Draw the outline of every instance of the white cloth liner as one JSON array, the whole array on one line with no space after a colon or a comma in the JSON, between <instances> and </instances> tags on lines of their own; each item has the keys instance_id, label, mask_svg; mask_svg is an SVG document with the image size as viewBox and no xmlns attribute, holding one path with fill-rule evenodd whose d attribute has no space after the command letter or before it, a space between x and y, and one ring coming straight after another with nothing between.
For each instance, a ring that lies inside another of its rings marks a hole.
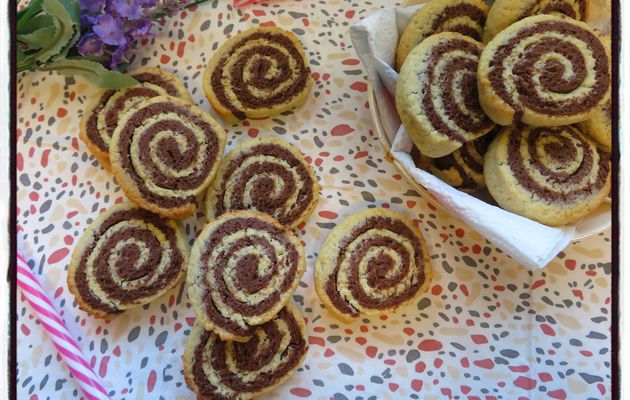
<instances>
[{"instance_id":1,"label":"white cloth liner","mask_svg":"<svg viewBox=\"0 0 630 400\"><path fill-rule=\"evenodd\" d=\"M381 114L381 119L390 119L382 123L387 126L401 126L395 136L390 138L392 156L405 167L418 184L427 189L452 215L456 216L472 228L484 236L522 265L530 269L539 269L544 267L571 242L575 235L575 226L550 227L512 213L487 203L459 190L455 189L429 173L416 167L409 154L413 145L396 115ZM398 75L392 67L395 62L395 53L399 37L413 14L421 5L412 7L384 9L369 16L356 25L351 27L351 38L358 56L367 68L369 76L373 81L379 80L391 97L388 101L395 98L395 88Z\"/></svg>"}]
</instances>

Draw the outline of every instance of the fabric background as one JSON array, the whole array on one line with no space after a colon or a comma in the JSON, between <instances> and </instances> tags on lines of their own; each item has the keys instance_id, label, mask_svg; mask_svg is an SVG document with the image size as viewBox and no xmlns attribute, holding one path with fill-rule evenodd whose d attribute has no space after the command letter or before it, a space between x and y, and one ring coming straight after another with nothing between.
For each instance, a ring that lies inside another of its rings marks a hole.
<instances>
[{"instance_id":1,"label":"fabric background","mask_svg":"<svg viewBox=\"0 0 630 400\"><path fill-rule=\"evenodd\" d=\"M229 134L228 148L256 136L277 136L297 145L314 168L323 186L320 204L299 234L304 243L309 267L293 299L307 320L310 350L303 366L288 382L264 398L269 399L605 399L610 398L610 231L572 245L545 269L533 272L524 269L479 235L420 196L387 160L373 131L368 111L366 75L350 44L348 28L358 20L394 2L321 0L263 3L235 11L227 1L215 1L167 20L155 39L142 44L133 65L156 65L175 72L184 80L198 105L208 112L209 106L200 84L205 63L225 37L255 25L277 25L297 34L306 49L316 83L307 103L295 111L267 119L226 126ZM114 400L194 399L183 380L181 356L194 316L181 285L148 306L130 311L108 324L92 318L78 309L66 286L66 269L75 243L89 222L109 206L124 199L112 176L101 168L78 137L78 120L97 89L81 78L66 78L50 73L27 73L18 78L18 237L36 272ZM427 238L433 259L434 280L428 293L417 303L392 314L342 325L322 308L314 291L312 270L319 247L332 228L347 215L367 207L392 207L415 221ZM18 399L80 399L82 394L26 303L18 298ZM203 214L184 222L190 240L203 224Z\"/></svg>"}]
</instances>

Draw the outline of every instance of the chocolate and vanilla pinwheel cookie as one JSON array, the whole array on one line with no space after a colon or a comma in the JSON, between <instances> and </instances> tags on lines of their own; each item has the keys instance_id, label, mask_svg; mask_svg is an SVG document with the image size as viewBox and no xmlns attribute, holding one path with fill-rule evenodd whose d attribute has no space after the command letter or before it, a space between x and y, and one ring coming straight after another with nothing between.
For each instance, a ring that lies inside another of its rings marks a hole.
<instances>
[{"instance_id":1,"label":"chocolate and vanilla pinwheel cookie","mask_svg":"<svg viewBox=\"0 0 630 400\"><path fill-rule=\"evenodd\" d=\"M316 206L321 188L313 171L296 148L280 139L274 138L262 138L249 141L230 151L223 159L213 182L209 188L206 198L207 216L210 221L228 211L243 210L256 210L272 216L282 224L295 228L306 219Z\"/></svg>"},{"instance_id":2,"label":"chocolate and vanilla pinwheel cookie","mask_svg":"<svg viewBox=\"0 0 630 400\"><path fill-rule=\"evenodd\" d=\"M409 55L400 72L396 92L396 105L403 124L408 134L423 155L434 158L445 156L455 151L464 144L488 133L495 125L484 113L478 101L477 88L477 72L478 60L483 48L481 43L459 33L447 32L431 36L418 45Z\"/></svg>"},{"instance_id":3,"label":"chocolate and vanilla pinwheel cookie","mask_svg":"<svg viewBox=\"0 0 630 400\"><path fill-rule=\"evenodd\" d=\"M537 15L519 21L504 30L488 43L483 51L479 62L478 79L480 102L485 112L497 123L504 126L521 123L536 126L562 126L586 120L609 99L610 65L608 52L597 32L587 24L562 15Z\"/></svg>"},{"instance_id":4,"label":"chocolate and vanilla pinwheel cookie","mask_svg":"<svg viewBox=\"0 0 630 400\"><path fill-rule=\"evenodd\" d=\"M611 110L612 104L610 100L596 110L588 120L578 123L577 126L581 132L588 136L595 141L598 147L602 150L609 153L612 151L612 119Z\"/></svg>"},{"instance_id":5,"label":"chocolate and vanilla pinwheel cookie","mask_svg":"<svg viewBox=\"0 0 630 400\"><path fill-rule=\"evenodd\" d=\"M486 187L483 171L484 156L490 143L498 130L496 128L492 132L464 145L454 152L446 156L435 159L428 159L429 165L427 169L434 175L449 185L464 191L475 191Z\"/></svg>"},{"instance_id":6,"label":"chocolate and vanilla pinwheel cookie","mask_svg":"<svg viewBox=\"0 0 630 400\"><path fill-rule=\"evenodd\" d=\"M399 213L386 209L369 209L348 217L333 229L322 246L315 265L315 286L317 294L326 308L342 321L351 322L361 314L372 315L393 310L415 299L429 288L432 277L432 269L430 263L430 256L424 239L416 227Z\"/></svg>"},{"instance_id":7,"label":"chocolate and vanilla pinwheel cookie","mask_svg":"<svg viewBox=\"0 0 630 400\"><path fill-rule=\"evenodd\" d=\"M432 0L427 3L415 13L401 36L397 49L396 60L396 66L399 71L409 53L420 43L431 35L443 32L457 32L477 40L481 40L484 25L489 8L483 0Z\"/></svg>"},{"instance_id":8,"label":"chocolate and vanilla pinwheel cookie","mask_svg":"<svg viewBox=\"0 0 630 400\"><path fill-rule=\"evenodd\" d=\"M611 183L611 165L608 156L596 148L594 143L583 135L575 128L570 126L558 127L519 127L505 127L490 145L484 160L484 173L489 192L501 207L512 212L548 225L556 226L569 224L578 220L600 205L608 194Z\"/></svg>"},{"instance_id":9,"label":"chocolate and vanilla pinwheel cookie","mask_svg":"<svg viewBox=\"0 0 630 400\"><path fill-rule=\"evenodd\" d=\"M305 259L301 242L291 231L266 214L255 211L238 211L225 214L206 225L192 248L187 278L189 298L198 320L205 329L214 331L224 340L247 341L256 331L256 326L271 320L289 301L305 270Z\"/></svg>"},{"instance_id":10,"label":"chocolate and vanilla pinwheel cookie","mask_svg":"<svg viewBox=\"0 0 630 400\"><path fill-rule=\"evenodd\" d=\"M542 14L562 14L574 19L582 21L586 21L589 14L590 4L590 0L495 0L488 14L485 27L483 34L483 40L486 44L500 32L512 24L527 17Z\"/></svg>"},{"instance_id":11,"label":"chocolate and vanilla pinwheel cookie","mask_svg":"<svg viewBox=\"0 0 630 400\"><path fill-rule=\"evenodd\" d=\"M148 303L160 296L180 282L186 273L189 249L183 234L175 221L162 218L131 203L124 203L110 208L100 215L86 230L76 246L69 265L67 281L70 292L74 295L81 309L96 317L108 319L124 310Z\"/></svg>"},{"instance_id":12,"label":"chocolate and vanilla pinwheel cookie","mask_svg":"<svg viewBox=\"0 0 630 400\"><path fill-rule=\"evenodd\" d=\"M194 325L186 345L183 359L185 379L188 385L196 394L198 400L245 400L254 398L282 384L300 367L308 351L306 326L300 313L294 306L289 304L285 307L270 321L256 327L248 341L244 343L223 340L216 333L205 330L202 324L198 322Z\"/></svg>"},{"instance_id":13,"label":"chocolate and vanilla pinwheel cookie","mask_svg":"<svg viewBox=\"0 0 630 400\"><path fill-rule=\"evenodd\" d=\"M130 108L142 100L148 98L163 95L171 95L192 102L190 95L183 83L176 75L158 68L145 67L135 70L130 74L141 83L136 86L119 90L110 89L99 92L94 100L86 109L80 122L80 137L105 169L110 170L109 149L111 138L121 116Z\"/></svg>"},{"instance_id":14,"label":"chocolate and vanilla pinwheel cookie","mask_svg":"<svg viewBox=\"0 0 630 400\"><path fill-rule=\"evenodd\" d=\"M309 66L301 45L295 34L275 27L256 27L240 33L223 44L209 62L204 74L203 85L206 95L212 106L225 120L234 121L250 118L261 118L288 110L302 104L306 99L313 84Z\"/></svg>"},{"instance_id":15,"label":"chocolate and vanilla pinwheel cookie","mask_svg":"<svg viewBox=\"0 0 630 400\"><path fill-rule=\"evenodd\" d=\"M590 118L577 124L577 126L581 131L583 133L595 141L599 148L606 152L610 153L612 150L612 102L610 98L592 114ZM602 38L602 40L606 48L610 53L611 47L611 35L607 35Z\"/></svg>"},{"instance_id":16,"label":"chocolate and vanilla pinwheel cookie","mask_svg":"<svg viewBox=\"0 0 630 400\"><path fill-rule=\"evenodd\" d=\"M171 96L158 96L140 102L122 116L112 138L110 148L110 159L114 175L127 196L138 205L163 216L174 218L183 218L192 214L196 207L196 196L203 193L212 180L222 157L226 138L223 128L210 116L188 102Z\"/></svg>"}]
</instances>

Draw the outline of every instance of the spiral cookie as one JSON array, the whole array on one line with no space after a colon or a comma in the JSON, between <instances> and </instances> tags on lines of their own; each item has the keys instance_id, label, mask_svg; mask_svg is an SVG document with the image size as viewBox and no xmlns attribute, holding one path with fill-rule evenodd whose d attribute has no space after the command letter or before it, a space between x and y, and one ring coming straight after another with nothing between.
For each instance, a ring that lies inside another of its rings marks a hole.
<instances>
[{"instance_id":1,"label":"spiral cookie","mask_svg":"<svg viewBox=\"0 0 630 400\"><path fill-rule=\"evenodd\" d=\"M432 0L427 3L415 13L401 36L397 49L396 60L397 69L400 70L409 53L420 43L425 39L434 34L444 32L457 32L477 40L481 40L483 28L488 11L488 7L483 0Z\"/></svg>"},{"instance_id":2,"label":"spiral cookie","mask_svg":"<svg viewBox=\"0 0 630 400\"><path fill-rule=\"evenodd\" d=\"M225 214L206 225L192 248L187 279L189 290L188 295L200 323L208 330L213 330L224 340L246 341L256 330L255 326L271 320L288 301L295 290L305 269L305 260L302 245L295 235L268 215L255 211L238 211Z\"/></svg>"},{"instance_id":3,"label":"spiral cookie","mask_svg":"<svg viewBox=\"0 0 630 400\"><path fill-rule=\"evenodd\" d=\"M302 317L295 307L289 304L280 311L277 316L268 322L255 328L251 337L244 343L223 340L215 333L204 330L203 325L198 322L193 327L185 349L184 358L184 376L189 387L196 392L198 400L242 400L251 399L280 385L297 370L305 358L308 348L306 342L306 328Z\"/></svg>"},{"instance_id":4,"label":"spiral cookie","mask_svg":"<svg viewBox=\"0 0 630 400\"><path fill-rule=\"evenodd\" d=\"M612 104L611 99L609 99L593 113L589 119L577 124L582 133L588 136L595 141L598 147L602 150L609 153L612 151ZM602 38L602 41L610 54L611 48L611 35L607 35Z\"/></svg>"},{"instance_id":5,"label":"spiral cookie","mask_svg":"<svg viewBox=\"0 0 630 400\"><path fill-rule=\"evenodd\" d=\"M486 44L501 31L516 22L527 17L539 14L563 14L569 17L577 20L586 21L589 14L590 0L495 0L488 14L485 27L483 34L483 40Z\"/></svg>"},{"instance_id":6,"label":"spiral cookie","mask_svg":"<svg viewBox=\"0 0 630 400\"><path fill-rule=\"evenodd\" d=\"M211 220L228 211L239 210L256 210L272 216L282 224L291 227L297 227L312 211L316 205L321 187L310 165L306 163L298 150L291 145L277 138L262 138L247 142L229 152L222 162L206 197L208 219Z\"/></svg>"},{"instance_id":7,"label":"spiral cookie","mask_svg":"<svg viewBox=\"0 0 630 400\"><path fill-rule=\"evenodd\" d=\"M428 289L432 276L429 254L424 239L416 228L400 214L387 209L369 209L348 217L334 228L323 244L315 266L315 287L319 297L328 310L344 322L350 322L361 314L371 315L395 309L402 305L411 301Z\"/></svg>"},{"instance_id":8,"label":"spiral cookie","mask_svg":"<svg viewBox=\"0 0 630 400\"><path fill-rule=\"evenodd\" d=\"M396 93L396 105L405 129L422 154L435 158L444 156L456 150L466 142L471 141L487 133L494 127L494 123L484 114L478 101L476 78L478 58L483 48L482 44L458 33L446 32L428 37L410 53L400 73Z\"/></svg>"},{"instance_id":9,"label":"spiral cookie","mask_svg":"<svg viewBox=\"0 0 630 400\"><path fill-rule=\"evenodd\" d=\"M118 90L104 90L98 93L96 99L86 108L80 123L80 137L106 170L110 170L109 149L111 138L121 116L124 112L143 99L168 94L192 102L191 98L182 81L175 75L160 69L147 67L138 69L130 74L142 84L134 87Z\"/></svg>"},{"instance_id":10,"label":"spiral cookie","mask_svg":"<svg viewBox=\"0 0 630 400\"><path fill-rule=\"evenodd\" d=\"M429 171L434 175L446 183L456 188L466 191L473 191L485 188L486 186L483 174L483 160L488 147L495 134L496 129L490 133L472 142L467 143L453 153L443 157L429 160Z\"/></svg>"},{"instance_id":11,"label":"spiral cookie","mask_svg":"<svg viewBox=\"0 0 630 400\"><path fill-rule=\"evenodd\" d=\"M480 102L486 113L497 123L505 126L521 122L536 126L562 126L587 120L608 98L610 81L608 54L597 33L585 23L560 15L538 15L523 19L502 31L484 48L479 62L478 79Z\"/></svg>"},{"instance_id":12,"label":"spiral cookie","mask_svg":"<svg viewBox=\"0 0 630 400\"><path fill-rule=\"evenodd\" d=\"M594 209L603 201L609 192L611 168L608 156L598 150L594 144L576 129L570 126L562 127L506 127L492 142L485 157L484 164L484 173L488 189L493 197L501 207L515 213L548 225L564 225L574 222Z\"/></svg>"},{"instance_id":13,"label":"spiral cookie","mask_svg":"<svg viewBox=\"0 0 630 400\"><path fill-rule=\"evenodd\" d=\"M293 33L274 27L260 27L250 29L237 35L224 43L211 59L204 73L203 85L206 95L212 106L224 119L231 121L249 118L261 118L288 110L301 104L305 101L313 83L309 68L300 42Z\"/></svg>"},{"instance_id":14,"label":"spiral cookie","mask_svg":"<svg viewBox=\"0 0 630 400\"><path fill-rule=\"evenodd\" d=\"M196 206L196 196L205 190L213 178L220 161L225 146L225 131L209 115L186 101L170 96L159 96L144 100L123 115L113 135L110 147L110 157L113 172L122 188L129 198L140 206L161 215L173 218L182 218L192 214Z\"/></svg>"},{"instance_id":15,"label":"spiral cookie","mask_svg":"<svg viewBox=\"0 0 630 400\"><path fill-rule=\"evenodd\" d=\"M612 129L611 100L608 100L603 106L598 108L588 120L578 123L577 126L583 134L588 136L595 141L598 147L602 150L609 153L612 151Z\"/></svg>"},{"instance_id":16,"label":"spiral cookie","mask_svg":"<svg viewBox=\"0 0 630 400\"><path fill-rule=\"evenodd\" d=\"M80 308L97 317L108 319L123 310L148 303L160 296L173 287L182 279L186 271L189 250L182 232L175 221L163 219L130 203L125 203L110 208L99 216L86 230L77 245L72 255L67 277L69 290L76 298Z\"/></svg>"}]
</instances>

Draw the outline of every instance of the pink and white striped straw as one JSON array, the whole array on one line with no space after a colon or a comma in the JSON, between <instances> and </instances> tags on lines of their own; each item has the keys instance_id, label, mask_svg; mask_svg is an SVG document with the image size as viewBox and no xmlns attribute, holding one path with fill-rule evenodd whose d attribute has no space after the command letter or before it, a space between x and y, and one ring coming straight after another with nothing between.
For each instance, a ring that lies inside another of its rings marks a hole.
<instances>
[{"instance_id":1,"label":"pink and white striped straw","mask_svg":"<svg viewBox=\"0 0 630 400\"><path fill-rule=\"evenodd\" d=\"M23 256L18 253L17 260L17 284L30 305L35 312L44 328L68 367L77 381L85 396L89 400L112 400L85 358L76 342L71 335L59 314L44 291L40 283L31 270Z\"/></svg>"}]
</instances>

